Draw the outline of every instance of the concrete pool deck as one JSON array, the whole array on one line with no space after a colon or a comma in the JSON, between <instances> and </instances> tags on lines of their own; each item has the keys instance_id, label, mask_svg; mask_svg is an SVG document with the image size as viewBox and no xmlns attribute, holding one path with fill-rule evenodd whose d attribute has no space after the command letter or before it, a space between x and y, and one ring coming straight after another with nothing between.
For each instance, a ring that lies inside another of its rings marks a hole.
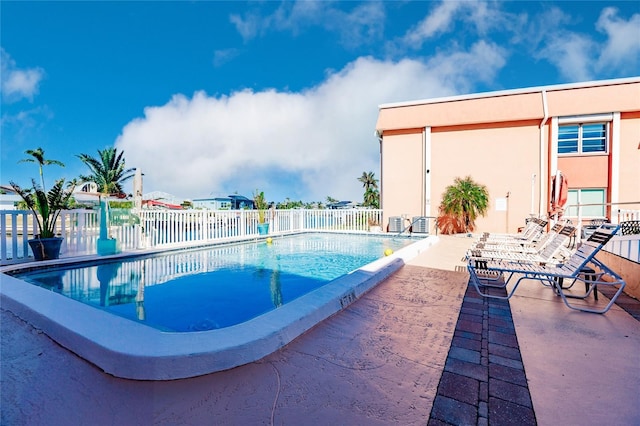
<instances>
[{"instance_id":1,"label":"concrete pool deck","mask_svg":"<svg viewBox=\"0 0 640 426\"><path fill-rule=\"evenodd\" d=\"M455 271L472 240L461 237L440 237L440 241L344 310L315 327L280 350L256 362L225 371L189 379L153 382L116 379L71 353L5 309L1 311L1 424L312 424L507 424L640 424L640 410L637 401L640 390L640 322L615 305L605 316L571 311L549 290L536 283L522 284L510 303L485 301L467 290L467 273Z\"/></svg>"}]
</instances>

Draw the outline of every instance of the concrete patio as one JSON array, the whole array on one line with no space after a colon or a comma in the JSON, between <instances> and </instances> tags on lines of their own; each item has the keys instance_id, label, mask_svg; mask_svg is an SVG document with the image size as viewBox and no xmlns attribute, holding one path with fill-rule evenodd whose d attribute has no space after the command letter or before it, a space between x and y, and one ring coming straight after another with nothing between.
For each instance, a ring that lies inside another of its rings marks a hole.
<instances>
[{"instance_id":1,"label":"concrete patio","mask_svg":"<svg viewBox=\"0 0 640 426\"><path fill-rule=\"evenodd\" d=\"M299 424L400 425L423 424L566 424L640 424L640 409L637 403L640 392L640 322L616 305L605 316L569 311L552 291L535 282L522 284L510 302L482 299L473 288L468 289L466 272L459 272L462 256L471 243L471 238L440 236L440 241L348 308L319 325L279 351L259 361L226 371L189 379L162 382L136 381L114 378L61 347L3 307L1 314L1 423L14 425L63 424L227 424L240 425Z\"/></svg>"}]
</instances>

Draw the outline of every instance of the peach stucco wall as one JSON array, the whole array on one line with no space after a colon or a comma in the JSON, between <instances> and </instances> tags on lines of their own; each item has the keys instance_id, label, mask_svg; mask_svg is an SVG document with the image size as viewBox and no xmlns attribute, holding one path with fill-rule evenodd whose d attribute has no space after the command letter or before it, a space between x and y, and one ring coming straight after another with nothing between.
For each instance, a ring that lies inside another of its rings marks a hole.
<instances>
[{"instance_id":1,"label":"peach stucco wall","mask_svg":"<svg viewBox=\"0 0 640 426\"><path fill-rule=\"evenodd\" d=\"M603 250L596 255L597 259L605 264L620 275L626 281L625 293L635 298L640 298L640 264L608 252Z\"/></svg>"},{"instance_id":2,"label":"peach stucco wall","mask_svg":"<svg viewBox=\"0 0 640 426\"><path fill-rule=\"evenodd\" d=\"M640 201L640 113L638 118L630 118L621 120L621 125L620 138L621 142L620 153L620 171L619 175L620 183L619 199L622 201ZM640 204L624 207L631 209L640 209Z\"/></svg>"},{"instance_id":3,"label":"peach stucco wall","mask_svg":"<svg viewBox=\"0 0 640 426\"><path fill-rule=\"evenodd\" d=\"M549 90L547 94L550 116L581 115L614 112L637 111L640 100L640 82L634 83L618 84L576 89L558 90Z\"/></svg>"},{"instance_id":4,"label":"peach stucco wall","mask_svg":"<svg viewBox=\"0 0 640 426\"><path fill-rule=\"evenodd\" d=\"M531 212L531 196L534 191L534 200L538 200L538 184L537 177L532 189L532 174L538 174L538 163L539 131L535 126L512 128L488 128L471 131L432 132L432 153L431 176L432 204L431 215L437 216L437 209L447 186L453 184L455 178L470 176L475 181L488 187L490 199L489 211L486 217L481 217L476 223L479 231L502 232L516 232L518 227L523 226L525 219ZM508 192L508 211L498 211L496 200L501 199L506 200Z\"/></svg>"},{"instance_id":5,"label":"peach stucco wall","mask_svg":"<svg viewBox=\"0 0 640 426\"><path fill-rule=\"evenodd\" d=\"M422 132L389 136L385 137L382 145L381 184L381 207L384 213L383 222L383 229L387 228L389 217L405 215L409 218L423 215L424 206L423 165L424 161L423 140Z\"/></svg>"},{"instance_id":6,"label":"peach stucco wall","mask_svg":"<svg viewBox=\"0 0 640 426\"><path fill-rule=\"evenodd\" d=\"M567 177L569 188L608 188L608 183L609 157L606 155L593 155L589 156L580 156L558 157L558 167Z\"/></svg>"},{"instance_id":7,"label":"peach stucco wall","mask_svg":"<svg viewBox=\"0 0 640 426\"><path fill-rule=\"evenodd\" d=\"M462 101L436 103L381 109L376 128L380 131L391 129L396 129L432 126L446 126L492 122L524 120L543 117L541 93L533 93L499 98L501 102L496 102L494 98L485 98Z\"/></svg>"}]
</instances>

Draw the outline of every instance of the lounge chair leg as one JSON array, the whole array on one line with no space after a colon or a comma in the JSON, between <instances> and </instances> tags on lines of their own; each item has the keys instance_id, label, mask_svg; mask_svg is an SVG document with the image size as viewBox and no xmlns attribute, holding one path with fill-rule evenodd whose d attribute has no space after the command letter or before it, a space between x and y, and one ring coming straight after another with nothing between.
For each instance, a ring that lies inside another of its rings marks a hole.
<instances>
[{"instance_id":1,"label":"lounge chair leg","mask_svg":"<svg viewBox=\"0 0 640 426\"><path fill-rule=\"evenodd\" d=\"M589 291L589 281L594 282L598 279L594 269L587 267L583 267L580 272L581 276L585 279L585 291ZM597 284L593 284L593 290L594 298L597 302L598 299Z\"/></svg>"}]
</instances>

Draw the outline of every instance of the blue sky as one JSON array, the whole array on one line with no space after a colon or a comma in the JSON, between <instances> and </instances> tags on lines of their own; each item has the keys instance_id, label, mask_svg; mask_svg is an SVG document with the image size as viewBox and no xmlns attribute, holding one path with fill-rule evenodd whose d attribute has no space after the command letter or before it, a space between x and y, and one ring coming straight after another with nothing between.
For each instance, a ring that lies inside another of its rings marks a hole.
<instances>
[{"instance_id":1,"label":"blue sky","mask_svg":"<svg viewBox=\"0 0 640 426\"><path fill-rule=\"evenodd\" d=\"M43 148L47 157L65 162L66 168L50 166L44 170L48 182L60 177L72 178L88 172L76 154L98 155L96 150L114 146L125 152L127 167L140 167L145 175L144 192L164 191L185 199L238 193L249 196L256 189L264 190L268 200L324 201L327 196L361 202L363 189L357 179L365 171L374 171L379 178L379 146L374 134L379 104L453 95L640 75L640 1L490 2L327 2L198 2L12 2L2 1L0 45L2 66L1 157L0 184L12 180L25 185L38 174L35 164L19 163L27 149Z\"/></svg>"}]
</instances>

